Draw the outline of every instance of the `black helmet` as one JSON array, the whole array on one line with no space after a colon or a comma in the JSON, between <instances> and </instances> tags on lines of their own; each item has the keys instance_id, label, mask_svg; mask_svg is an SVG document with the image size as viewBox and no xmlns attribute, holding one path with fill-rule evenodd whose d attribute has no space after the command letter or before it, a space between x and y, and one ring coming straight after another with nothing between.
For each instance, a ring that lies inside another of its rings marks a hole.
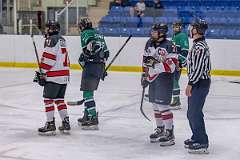
<instances>
[{"instance_id":1,"label":"black helmet","mask_svg":"<svg viewBox=\"0 0 240 160\"><path fill-rule=\"evenodd\" d=\"M198 33L204 35L207 29L208 29L208 25L206 21L201 19L196 19L192 24L191 22L191 27L192 25L193 29L196 29Z\"/></svg>"},{"instance_id":2,"label":"black helmet","mask_svg":"<svg viewBox=\"0 0 240 160\"><path fill-rule=\"evenodd\" d=\"M152 27L152 31L158 31L159 29L159 24L154 24Z\"/></svg>"},{"instance_id":3,"label":"black helmet","mask_svg":"<svg viewBox=\"0 0 240 160\"><path fill-rule=\"evenodd\" d=\"M48 20L46 24L46 28L47 27L52 30L52 31L56 33L56 32L59 33L60 29L60 24L54 20Z\"/></svg>"},{"instance_id":4,"label":"black helmet","mask_svg":"<svg viewBox=\"0 0 240 160\"><path fill-rule=\"evenodd\" d=\"M84 18L80 20L79 25L80 30L83 31L83 30L88 28L92 28L92 23L89 18Z\"/></svg>"},{"instance_id":5,"label":"black helmet","mask_svg":"<svg viewBox=\"0 0 240 160\"><path fill-rule=\"evenodd\" d=\"M152 31L158 31L160 35L160 33L163 33L165 36L168 31L168 26L166 24L162 23L160 24L154 24L152 27Z\"/></svg>"},{"instance_id":6,"label":"black helmet","mask_svg":"<svg viewBox=\"0 0 240 160\"><path fill-rule=\"evenodd\" d=\"M162 34L166 35L168 31L168 27L167 24L163 23L159 24L159 33L164 33Z\"/></svg>"},{"instance_id":7,"label":"black helmet","mask_svg":"<svg viewBox=\"0 0 240 160\"><path fill-rule=\"evenodd\" d=\"M182 24L182 20L178 20L173 23L173 27L182 27L183 23Z\"/></svg>"}]
</instances>

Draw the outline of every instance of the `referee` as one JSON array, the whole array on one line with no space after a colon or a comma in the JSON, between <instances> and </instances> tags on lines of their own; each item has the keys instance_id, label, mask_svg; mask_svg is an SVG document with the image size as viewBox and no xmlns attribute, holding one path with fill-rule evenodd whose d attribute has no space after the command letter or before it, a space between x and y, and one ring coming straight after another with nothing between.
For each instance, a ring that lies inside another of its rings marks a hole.
<instances>
[{"instance_id":1,"label":"referee","mask_svg":"<svg viewBox=\"0 0 240 160\"><path fill-rule=\"evenodd\" d=\"M207 23L203 20L196 20L194 23L190 24L189 29L190 38L194 39L193 40L193 45L188 55L187 60L188 79L188 84L185 91L188 98L188 104L187 119L188 117L190 127L192 131L192 137L184 141L185 146L188 150L189 153L208 153L208 147L209 143L207 134L206 133L204 119L203 120L204 115L202 111L205 101L207 94L208 96L211 81L210 78L211 63L210 62L210 54L208 46L205 40L204 34L208 27Z\"/></svg>"}]
</instances>

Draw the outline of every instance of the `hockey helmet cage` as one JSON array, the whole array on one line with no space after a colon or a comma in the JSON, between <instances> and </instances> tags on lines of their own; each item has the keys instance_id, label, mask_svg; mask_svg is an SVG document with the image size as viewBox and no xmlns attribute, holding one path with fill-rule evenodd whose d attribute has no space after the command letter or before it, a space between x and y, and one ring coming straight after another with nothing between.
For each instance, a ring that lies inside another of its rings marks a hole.
<instances>
[{"instance_id":1,"label":"hockey helmet cage","mask_svg":"<svg viewBox=\"0 0 240 160\"><path fill-rule=\"evenodd\" d=\"M46 24L46 28L47 27L53 31L54 32L59 32L60 30L60 24L54 20L48 20Z\"/></svg>"},{"instance_id":2,"label":"hockey helmet cage","mask_svg":"<svg viewBox=\"0 0 240 160\"><path fill-rule=\"evenodd\" d=\"M154 24L152 27L152 31L158 31L160 35L160 33L161 33L165 35L166 35L167 31L168 33L168 28L167 24L162 23L160 24Z\"/></svg>"},{"instance_id":3,"label":"hockey helmet cage","mask_svg":"<svg viewBox=\"0 0 240 160\"><path fill-rule=\"evenodd\" d=\"M159 24L159 33L161 33L165 35L166 35L168 31L168 27L167 24L163 23Z\"/></svg>"}]
</instances>

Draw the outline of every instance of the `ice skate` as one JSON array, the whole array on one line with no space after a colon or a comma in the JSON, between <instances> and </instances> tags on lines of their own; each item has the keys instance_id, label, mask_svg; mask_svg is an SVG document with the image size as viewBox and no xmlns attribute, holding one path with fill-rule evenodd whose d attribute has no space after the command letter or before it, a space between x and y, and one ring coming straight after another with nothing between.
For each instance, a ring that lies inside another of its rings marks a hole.
<instances>
[{"instance_id":1,"label":"ice skate","mask_svg":"<svg viewBox=\"0 0 240 160\"><path fill-rule=\"evenodd\" d=\"M60 132L66 134L70 134L71 127L70 126L69 117L65 117L63 121L62 120L62 125L58 127L60 128L58 128Z\"/></svg>"},{"instance_id":2,"label":"ice skate","mask_svg":"<svg viewBox=\"0 0 240 160\"><path fill-rule=\"evenodd\" d=\"M89 120L87 110L84 110L84 114L83 117L78 119L77 122L78 120L78 125L81 126L82 126L82 123Z\"/></svg>"},{"instance_id":3,"label":"ice skate","mask_svg":"<svg viewBox=\"0 0 240 160\"><path fill-rule=\"evenodd\" d=\"M173 129L166 129L165 134L162 138L159 139L160 145L161 146L170 146L175 144L175 140L174 142L175 139L173 131Z\"/></svg>"},{"instance_id":4,"label":"ice skate","mask_svg":"<svg viewBox=\"0 0 240 160\"><path fill-rule=\"evenodd\" d=\"M98 116L94 117L89 117L88 120L82 122L81 125L82 129L85 130L98 130L99 129L98 126L98 122L99 124L98 120Z\"/></svg>"},{"instance_id":5,"label":"ice skate","mask_svg":"<svg viewBox=\"0 0 240 160\"><path fill-rule=\"evenodd\" d=\"M196 141L191 139L188 139L184 141L184 148L190 148L188 147L194 143L196 143Z\"/></svg>"},{"instance_id":6,"label":"ice skate","mask_svg":"<svg viewBox=\"0 0 240 160\"><path fill-rule=\"evenodd\" d=\"M181 109L181 105L180 98L178 97L174 97L172 103L170 104L171 110L177 110Z\"/></svg>"},{"instance_id":7,"label":"ice skate","mask_svg":"<svg viewBox=\"0 0 240 160\"><path fill-rule=\"evenodd\" d=\"M158 127L154 130L156 131L149 136L150 140L151 143L155 143L160 141L158 140L164 136L164 127Z\"/></svg>"},{"instance_id":8,"label":"ice skate","mask_svg":"<svg viewBox=\"0 0 240 160\"><path fill-rule=\"evenodd\" d=\"M194 144L189 145L188 152L192 154L208 154L209 153L208 148L208 144L192 143Z\"/></svg>"},{"instance_id":9,"label":"ice skate","mask_svg":"<svg viewBox=\"0 0 240 160\"><path fill-rule=\"evenodd\" d=\"M45 126L38 129L39 135L43 135L50 136L56 135L56 130L55 121L53 120L54 121L47 122L46 121Z\"/></svg>"}]
</instances>

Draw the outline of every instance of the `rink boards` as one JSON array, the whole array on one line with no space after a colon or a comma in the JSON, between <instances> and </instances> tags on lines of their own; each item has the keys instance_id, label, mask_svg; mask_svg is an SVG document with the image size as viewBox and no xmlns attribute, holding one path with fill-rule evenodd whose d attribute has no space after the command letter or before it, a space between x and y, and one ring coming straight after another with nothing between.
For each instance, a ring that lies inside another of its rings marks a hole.
<instances>
[{"instance_id":1,"label":"rink boards","mask_svg":"<svg viewBox=\"0 0 240 160\"><path fill-rule=\"evenodd\" d=\"M28 35L1 35L0 38L1 45L0 46L0 67L12 67L35 68L36 66L36 60L32 43L31 37ZM239 50L239 40L234 40L208 39L209 47L210 47L213 75L223 75L240 76L240 68L239 61L240 57ZM122 51L119 56L114 63L110 70L114 71L135 72L140 72L141 70L142 55L147 38L133 37ZM80 69L77 61L80 53L81 53L80 40L80 36L66 36L67 43L70 59L72 69ZM110 59L114 56L125 41L127 37L106 37L106 41L111 54L110 55ZM35 36L36 45L40 56L43 49L44 38L41 36ZM192 43L190 39L190 47Z\"/></svg>"}]
</instances>

